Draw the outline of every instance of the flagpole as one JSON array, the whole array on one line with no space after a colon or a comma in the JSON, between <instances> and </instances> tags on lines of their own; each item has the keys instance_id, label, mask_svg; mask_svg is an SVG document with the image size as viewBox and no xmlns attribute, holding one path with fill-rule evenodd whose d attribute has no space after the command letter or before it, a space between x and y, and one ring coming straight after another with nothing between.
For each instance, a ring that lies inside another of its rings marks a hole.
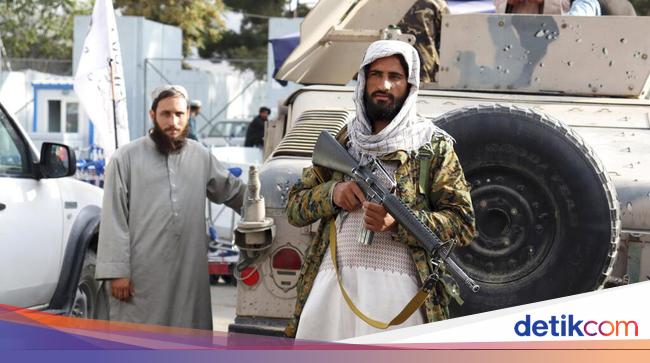
<instances>
[{"instance_id":1,"label":"flagpole","mask_svg":"<svg viewBox=\"0 0 650 363\"><path fill-rule=\"evenodd\" d=\"M110 73L111 89L112 96L113 116L115 147L116 151L118 147L117 119L117 115L116 117L117 112L116 108L115 91L115 86L113 74L113 59L109 58L108 61Z\"/></svg>"}]
</instances>

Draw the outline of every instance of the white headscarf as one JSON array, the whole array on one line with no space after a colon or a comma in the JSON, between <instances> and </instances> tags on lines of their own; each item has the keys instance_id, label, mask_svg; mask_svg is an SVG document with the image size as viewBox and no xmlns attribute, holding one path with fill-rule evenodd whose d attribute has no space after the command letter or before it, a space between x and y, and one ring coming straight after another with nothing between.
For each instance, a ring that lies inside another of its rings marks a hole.
<instances>
[{"instance_id":1,"label":"white headscarf","mask_svg":"<svg viewBox=\"0 0 650 363\"><path fill-rule=\"evenodd\" d=\"M367 50L360 67L354 100L356 105L356 117L349 122L348 131L350 139L349 152L364 165L368 160L368 156L379 157L401 150L408 152L419 149L423 145L431 141L434 132L443 132L430 121L420 117L416 113L416 104L419 86L420 62L417 50L407 43L393 40L380 40L371 44ZM394 55L402 55L408 66L408 82L410 86L409 93L402 107L397 115L382 131L375 135L372 134L372 126L367 118L364 102L364 97L366 81L365 66L378 59L388 57Z\"/></svg>"}]
</instances>

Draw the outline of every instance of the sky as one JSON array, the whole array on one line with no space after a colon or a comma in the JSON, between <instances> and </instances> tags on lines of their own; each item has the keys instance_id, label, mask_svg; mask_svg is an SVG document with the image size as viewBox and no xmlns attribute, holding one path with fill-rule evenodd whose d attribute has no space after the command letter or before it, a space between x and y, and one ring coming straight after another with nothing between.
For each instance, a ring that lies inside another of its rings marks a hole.
<instances>
[{"instance_id":1,"label":"sky","mask_svg":"<svg viewBox=\"0 0 650 363\"><path fill-rule=\"evenodd\" d=\"M318 1L319 0L292 0L290 6L291 9L294 9L296 5L296 1L297 3L298 1L303 4L307 4L307 5L311 6L315 5Z\"/></svg>"}]
</instances>

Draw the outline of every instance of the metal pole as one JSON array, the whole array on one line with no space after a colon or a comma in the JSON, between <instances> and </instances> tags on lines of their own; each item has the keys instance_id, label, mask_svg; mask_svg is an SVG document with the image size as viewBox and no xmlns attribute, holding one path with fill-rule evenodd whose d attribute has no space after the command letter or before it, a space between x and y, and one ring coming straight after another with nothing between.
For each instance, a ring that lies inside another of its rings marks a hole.
<instances>
[{"instance_id":1,"label":"metal pole","mask_svg":"<svg viewBox=\"0 0 650 363\"><path fill-rule=\"evenodd\" d=\"M144 85L143 89L144 93L143 98L144 107L143 110L145 113L143 120L143 135L147 136L147 127L148 105L147 98L148 94L147 85L147 78L148 62L148 58L144 58Z\"/></svg>"},{"instance_id":2,"label":"metal pole","mask_svg":"<svg viewBox=\"0 0 650 363\"><path fill-rule=\"evenodd\" d=\"M113 111L114 134L115 146L116 151L119 147L118 142L117 125L116 108L115 91L115 87L113 73L113 66L114 60L109 58L108 62L109 64L111 86L112 99Z\"/></svg>"},{"instance_id":3,"label":"metal pole","mask_svg":"<svg viewBox=\"0 0 650 363\"><path fill-rule=\"evenodd\" d=\"M2 70L2 66L6 66L7 71L11 72L12 70L11 65L2 40L2 37L0 37L0 70Z\"/></svg>"}]
</instances>

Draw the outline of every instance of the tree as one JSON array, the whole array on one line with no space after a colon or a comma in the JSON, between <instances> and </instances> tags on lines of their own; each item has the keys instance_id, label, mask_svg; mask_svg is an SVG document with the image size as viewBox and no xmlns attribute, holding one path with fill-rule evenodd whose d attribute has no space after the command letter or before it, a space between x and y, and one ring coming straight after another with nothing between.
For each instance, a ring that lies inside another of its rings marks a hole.
<instances>
[{"instance_id":1,"label":"tree","mask_svg":"<svg viewBox=\"0 0 650 363\"><path fill-rule=\"evenodd\" d=\"M650 16L650 0L631 0L631 2L634 6L638 16Z\"/></svg>"},{"instance_id":2,"label":"tree","mask_svg":"<svg viewBox=\"0 0 650 363\"><path fill-rule=\"evenodd\" d=\"M253 70L258 78L262 78L266 71L266 43L268 39L268 16L281 16L287 0L270 0L266 1L250 0L223 0L225 5L231 10L244 13L239 32L231 30L225 31L220 39L211 40L207 42L205 48L201 49L199 53L202 57L210 58L214 57L230 59L238 59L242 61L230 61L233 66L241 70ZM254 14L253 16L245 14ZM254 15L261 15L260 17Z\"/></svg>"},{"instance_id":3,"label":"tree","mask_svg":"<svg viewBox=\"0 0 650 363\"><path fill-rule=\"evenodd\" d=\"M8 58L72 59L73 33L74 15L90 14L92 4L79 3L75 0L15 0L0 2L0 33Z\"/></svg>"},{"instance_id":4,"label":"tree","mask_svg":"<svg viewBox=\"0 0 650 363\"><path fill-rule=\"evenodd\" d=\"M239 70L253 70L258 78L263 78L266 73L266 68L268 33L268 17L292 16L293 12L287 10L286 6L291 0L223 0L224 4L230 9L244 14L239 32L228 30L223 33L221 38L207 41L204 48L199 50L201 57L231 59L231 64ZM304 16L309 9L301 4L298 10L298 16Z\"/></svg>"},{"instance_id":5,"label":"tree","mask_svg":"<svg viewBox=\"0 0 650 363\"><path fill-rule=\"evenodd\" d=\"M206 40L214 41L219 39L224 26L221 16L223 5L221 0L115 0L115 7L120 10L123 15L143 16L150 20L180 27L183 33L183 55L189 55L192 48L196 47L200 50L205 46Z\"/></svg>"}]
</instances>

